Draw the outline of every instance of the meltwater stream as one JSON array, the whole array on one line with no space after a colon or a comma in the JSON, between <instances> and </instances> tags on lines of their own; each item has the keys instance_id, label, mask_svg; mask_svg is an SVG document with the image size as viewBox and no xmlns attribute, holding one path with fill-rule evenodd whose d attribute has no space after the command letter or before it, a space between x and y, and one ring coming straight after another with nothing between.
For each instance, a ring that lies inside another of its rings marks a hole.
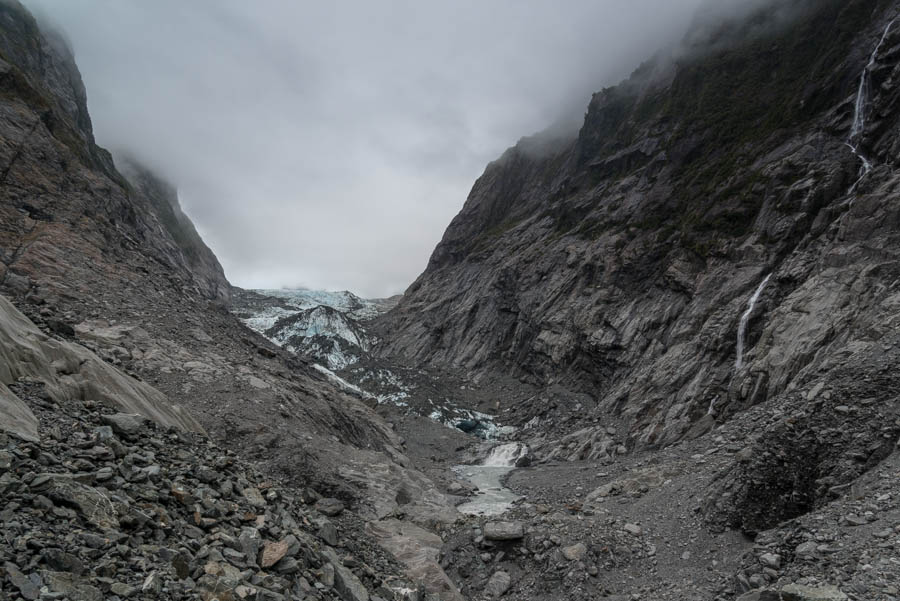
<instances>
[{"instance_id":1,"label":"meltwater stream","mask_svg":"<svg viewBox=\"0 0 900 601\"><path fill-rule=\"evenodd\" d=\"M521 497L502 485L502 478L515 469L515 464L528 453L528 447L520 443L509 443L494 447L482 465L462 465L452 468L458 473L478 488L476 495L469 501L456 507L460 512L471 515L492 516L499 515L507 511Z\"/></svg>"}]
</instances>

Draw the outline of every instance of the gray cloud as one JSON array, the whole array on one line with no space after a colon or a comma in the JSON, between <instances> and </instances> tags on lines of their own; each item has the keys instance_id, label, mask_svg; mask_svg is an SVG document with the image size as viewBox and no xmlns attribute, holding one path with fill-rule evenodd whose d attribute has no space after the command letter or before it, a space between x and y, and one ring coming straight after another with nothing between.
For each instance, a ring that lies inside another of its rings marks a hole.
<instances>
[{"instance_id":1,"label":"gray cloud","mask_svg":"<svg viewBox=\"0 0 900 601\"><path fill-rule=\"evenodd\" d=\"M683 35L700 0L511 0L290 2L275 0L24 0L28 6L68 34L84 77L98 141L112 150L126 150L178 185L183 207L220 260L232 282L247 287L304 286L353 290L372 297L400 292L417 276L450 220L461 207L472 184L487 163L522 136L541 130L562 117L579 120L592 92L618 81L657 49L671 45Z\"/></svg>"}]
</instances>

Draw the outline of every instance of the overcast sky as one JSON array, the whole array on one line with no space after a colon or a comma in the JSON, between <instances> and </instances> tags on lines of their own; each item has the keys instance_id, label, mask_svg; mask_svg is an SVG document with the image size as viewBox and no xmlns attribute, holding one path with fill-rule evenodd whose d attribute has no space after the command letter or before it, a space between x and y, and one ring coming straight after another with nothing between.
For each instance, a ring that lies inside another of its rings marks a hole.
<instances>
[{"instance_id":1,"label":"overcast sky","mask_svg":"<svg viewBox=\"0 0 900 601\"><path fill-rule=\"evenodd\" d=\"M223 265L231 283L246 287L298 286L351 290L371 297L401 293L425 267L429 255L485 165L522 137L543 129L563 115L580 120L592 92L618 81L657 49L681 37L699 0L456 0L436 1L138 0L25 0L25 5L55 22L70 38L84 79L98 143L112 150L126 149L180 188L181 203Z\"/></svg>"}]
</instances>

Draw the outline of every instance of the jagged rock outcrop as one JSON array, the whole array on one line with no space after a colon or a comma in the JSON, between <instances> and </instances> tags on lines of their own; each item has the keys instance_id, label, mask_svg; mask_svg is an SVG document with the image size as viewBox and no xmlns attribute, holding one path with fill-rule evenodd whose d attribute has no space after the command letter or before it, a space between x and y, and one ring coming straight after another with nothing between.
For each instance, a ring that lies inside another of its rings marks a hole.
<instances>
[{"instance_id":1,"label":"jagged rock outcrop","mask_svg":"<svg viewBox=\"0 0 900 601\"><path fill-rule=\"evenodd\" d=\"M116 166L133 190L145 197L152 207L155 214L171 239L174 246L169 256L170 260L175 261L178 268L192 275L200 290L205 292L211 298L223 301L230 300L230 287L225 278L223 270L216 257L199 236L193 224L181 208L176 189L131 157L116 158Z\"/></svg>"},{"instance_id":2,"label":"jagged rock outcrop","mask_svg":"<svg viewBox=\"0 0 900 601\"><path fill-rule=\"evenodd\" d=\"M691 501L696 527L755 536L760 543L727 585L733 593L792 584L851 587L862 598L895 593L896 572L873 537L853 532L860 510L880 517L869 530L890 538L892 485L883 483L896 464L900 419L900 382L894 368L900 348L897 283L900 279L900 180L896 173L900 125L900 2L795 0L753 12L749 20L704 27L673 61L651 60L620 85L594 95L577 138L566 142L546 134L523 140L487 168L435 250L426 269L394 309L372 328L384 339L372 352L436 367L460 368L479 383L510 374L539 389L505 400L499 411L541 459L616 463L637 451L652 468L598 488L586 497L588 508L618 494L638 495L673 478L667 449L696 441L697 499ZM836 541L852 551L835 558L810 560L810 543L827 555ZM736 447L714 464L703 458L725 439ZM643 508L665 524L667 497ZM512 594L528 598L521 585Z\"/></svg>"},{"instance_id":3,"label":"jagged rock outcrop","mask_svg":"<svg viewBox=\"0 0 900 601\"><path fill-rule=\"evenodd\" d=\"M279 319L265 333L266 337L276 342L289 351L307 356L322 363L330 369L342 369L356 362L362 353L367 352L369 344L367 336L360 323L346 313L325 305L320 305Z\"/></svg>"},{"instance_id":4,"label":"jagged rock outcrop","mask_svg":"<svg viewBox=\"0 0 900 601\"><path fill-rule=\"evenodd\" d=\"M875 168L848 194L860 175L860 160L848 149L861 73L897 8L896 2L795 2L783 22L784 10L760 9L751 19L704 27L675 59L648 61L624 83L594 95L577 138L566 142L546 134L523 140L487 168L434 252L424 273L409 287L398 308L380 321L385 341L375 352L464 369L475 376L503 372L540 385L555 383L592 396L593 406L582 418L621 421L630 433L629 448L666 444L703 431L738 410L799 387L814 375L853 358L845 349L873 348L895 327L893 282L899 270L895 165L900 89L896 64L900 27L889 30L866 77L865 127L857 140ZM772 275L747 320L746 347L740 366L736 367L736 338L750 298L768 275ZM519 426L548 410L544 402L532 412L518 411Z\"/></svg>"},{"instance_id":5,"label":"jagged rock outcrop","mask_svg":"<svg viewBox=\"0 0 900 601\"><path fill-rule=\"evenodd\" d=\"M95 145L90 117L87 107L87 94L69 44L59 31L41 27L24 7L16 0L4 0L0 5L0 49L4 62L3 68L6 89L22 92L41 105L43 125L51 130L65 143L78 148L84 158L108 174L115 172L110 154ZM43 89L47 94L41 94L35 87ZM19 71L9 69L14 64Z\"/></svg>"}]
</instances>

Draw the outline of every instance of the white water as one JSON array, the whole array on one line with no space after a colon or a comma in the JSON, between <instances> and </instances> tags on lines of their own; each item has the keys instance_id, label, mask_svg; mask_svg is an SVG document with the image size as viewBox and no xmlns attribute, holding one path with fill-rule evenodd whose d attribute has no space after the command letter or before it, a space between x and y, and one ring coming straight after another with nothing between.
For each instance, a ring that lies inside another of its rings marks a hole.
<instances>
[{"instance_id":1,"label":"white water","mask_svg":"<svg viewBox=\"0 0 900 601\"><path fill-rule=\"evenodd\" d=\"M746 329L755 306L760 296L772 275L768 274L748 301L747 308L740 318L739 327L737 337L736 359L735 368L740 369L743 364L743 357Z\"/></svg>"},{"instance_id":2,"label":"white water","mask_svg":"<svg viewBox=\"0 0 900 601\"><path fill-rule=\"evenodd\" d=\"M897 19L897 18L889 22L861 74L854 109L854 120L846 144L861 163L860 175L847 192L852 195L863 179L868 175L872 168L872 162L860 152L858 146L860 136L864 134L866 122L866 106L868 102L869 75L876 62L878 53L880 49Z\"/></svg>"},{"instance_id":3,"label":"white water","mask_svg":"<svg viewBox=\"0 0 900 601\"><path fill-rule=\"evenodd\" d=\"M475 496L471 500L456 507L460 512L471 515L494 516L504 513L521 497L502 485L502 478L515 469L515 463L528 453L528 447L520 443L510 443L494 447L481 466L457 466L453 469L478 488Z\"/></svg>"},{"instance_id":4,"label":"white water","mask_svg":"<svg viewBox=\"0 0 900 601\"><path fill-rule=\"evenodd\" d=\"M496 446L495 446L482 464L483 466L498 467L514 467L521 457L525 457L529 450L526 445L519 443L510 443Z\"/></svg>"}]
</instances>

